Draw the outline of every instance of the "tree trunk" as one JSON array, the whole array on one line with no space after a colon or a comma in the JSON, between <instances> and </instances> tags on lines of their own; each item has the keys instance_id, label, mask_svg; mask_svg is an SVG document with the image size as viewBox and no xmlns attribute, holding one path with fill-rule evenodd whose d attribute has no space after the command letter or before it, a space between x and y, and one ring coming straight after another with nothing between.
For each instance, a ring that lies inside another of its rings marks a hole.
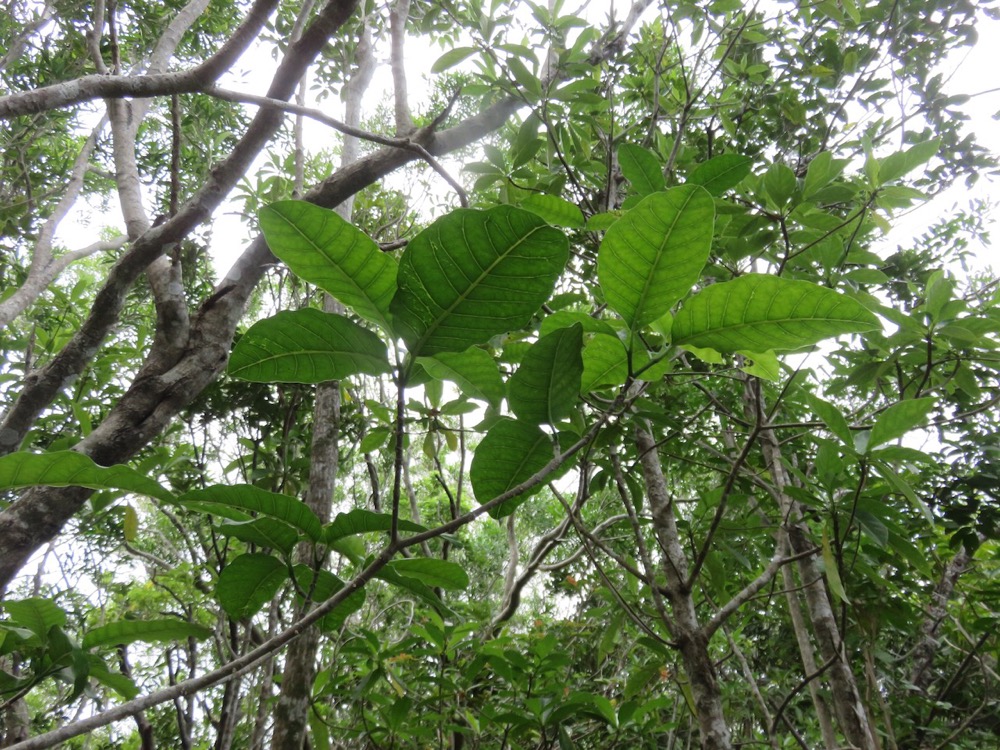
<instances>
[{"instance_id":1,"label":"tree trunk","mask_svg":"<svg viewBox=\"0 0 1000 750\"><path fill-rule=\"evenodd\" d=\"M275 713L275 725L271 746L277 750L298 750L305 745L316 660L320 642L320 630L313 625L290 644L285 660L280 693ZM340 383L336 381L318 385L314 410L310 472L306 503L324 523L330 521L339 461ZM374 70L374 58L370 31L366 23L364 35L359 43L355 58L359 66L346 87L345 120L352 128L360 124L362 95L368 87ZM319 569L323 564L315 545L303 543L297 551L298 560ZM359 140L355 137L345 136L340 167L345 168L357 160ZM344 313L341 303L324 294L324 311L332 313ZM336 208L338 212L347 222L352 219L353 196ZM306 602L301 611L296 610L296 620L310 607Z\"/></svg>"},{"instance_id":2,"label":"tree trunk","mask_svg":"<svg viewBox=\"0 0 1000 750\"><path fill-rule=\"evenodd\" d=\"M636 444L639 451L643 476L646 484L654 530L663 555L663 569L672 618L671 626L672 635L681 654L683 667L690 684L695 706L703 750L730 750L732 746L730 732L725 716L717 674L708 649L709 638L698 622L695 602L688 581L688 562L677 528L671 501L653 437L644 426L640 426L636 431Z\"/></svg>"},{"instance_id":3,"label":"tree trunk","mask_svg":"<svg viewBox=\"0 0 1000 750\"><path fill-rule=\"evenodd\" d=\"M816 553L799 558L798 569L804 591L808 615L821 657L829 665L828 672L833 699L834 712L841 730L852 747L861 750L877 750L878 746L859 692L854 675L850 668L843 642L825 583L824 570ZM777 438L772 429L763 429L760 433L760 441L765 461L780 497L782 510L789 528L789 540L793 554L802 555L814 547L807 535L798 504L783 491L791 483L784 466ZM758 413L765 413L761 407Z\"/></svg>"}]
</instances>

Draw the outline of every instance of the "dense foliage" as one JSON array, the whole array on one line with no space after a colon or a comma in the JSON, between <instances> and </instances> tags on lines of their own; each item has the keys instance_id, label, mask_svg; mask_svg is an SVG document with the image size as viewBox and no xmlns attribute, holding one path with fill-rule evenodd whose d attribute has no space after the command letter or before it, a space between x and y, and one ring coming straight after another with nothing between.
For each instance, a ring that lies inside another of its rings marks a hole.
<instances>
[{"instance_id":1,"label":"dense foliage","mask_svg":"<svg viewBox=\"0 0 1000 750\"><path fill-rule=\"evenodd\" d=\"M627 11L510 0L480 2L121 2L15 3L0 21L0 196L0 490L0 747L359 748L981 748L999 743L1000 497L1000 290L995 276L965 273L968 249L983 241L984 206L928 219L923 236L894 248L883 239L895 219L950 186L985 178L997 164L965 128L964 97L948 92L942 66L996 10L991 3L878 0L769 5L639 0ZM251 239L217 280L208 253L238 242L224 216L238 210ZM274 67L265 88L242 73L249 60ZM408 89L422 73L427 93L411 114ZM337 149L315 134L321 125L342 134ZM372 103L383 59L387 101Z\"/></svg>"}]
</instances>

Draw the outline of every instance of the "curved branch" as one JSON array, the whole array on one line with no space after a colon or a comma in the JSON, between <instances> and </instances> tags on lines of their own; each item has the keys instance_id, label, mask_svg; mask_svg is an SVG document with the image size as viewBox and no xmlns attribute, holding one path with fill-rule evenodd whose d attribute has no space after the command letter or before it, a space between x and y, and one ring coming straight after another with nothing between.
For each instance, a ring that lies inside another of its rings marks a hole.
<instances>
[{"instance_id":1,"label":"curved branch","mask_svg":"<svg viewBox=\"0 0 1000 750\"><path fill-rule=\"evenodd\" d=\"M111 76L95 74L32 90L15 93L0 97L0 119L8 119L27 114L33 114L97 99L146 98L164 95L195 92L214 82L233 65L255 39L273 10L278 6L278 0L256 0L243 23L234 32L230 39L213 55L202 63L186 71L135 76Z\"/></svg>"}]
</instances>

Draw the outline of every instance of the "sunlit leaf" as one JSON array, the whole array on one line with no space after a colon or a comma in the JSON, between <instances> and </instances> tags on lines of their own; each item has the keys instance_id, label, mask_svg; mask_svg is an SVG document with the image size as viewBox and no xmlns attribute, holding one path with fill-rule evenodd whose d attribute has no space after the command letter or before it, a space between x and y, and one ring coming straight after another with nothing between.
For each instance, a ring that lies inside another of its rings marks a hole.
<instances>
[{"instance_id":1,"label":"sunlit leaf","mask_svg":"<svg viewBox=\"0 0 1000 750\"><path fill-rule=\"evenodd\" d=\"M646 195L664 190L665 183L660 159L649 150L637 145L627 143L620 146L617 153L619 165L625 177L640 195Z\"/></svg>"},{"instance_id":2,"label":"sunlit leaf","mask_svg":"<svg viewBox=\"0 0 1000 750\"><path fill-rule=\"evenodd\" d=\"M58 451L40 454L23 452L12 453L0 458L0 490L21 489L33 486L52 486L56 487L77 486L100 490L116 489L131 492L169 501L173 499L173 495L156 482L141 472L124 465L100 466L87 456L75 451Z\"/></svg>"},{"instance_id":3,"label":"sunlit leaf","mask_svg":"<svg viewBox=\"0 0 1000 750\"><path fill-rule=\"evenodd\" d=\"M259 214L260 225L271 251L299 277L320 287L359 315L388 329L389 304L396 289L397 264L392 256L383 252L372 239L332 211L303 201L280 201L265 207Z\"/></svg>"},{"instance_id":4,"label":"sunlit leaf","mask_svg":"<svg viewBox=\"0 0 1000 750\"><path fill-rule=\"evenodd\" d=\"M662 316L689 291L698 279L708 257L714 227L714 204L710 195L701 187L685 185L648 196L609 228L598 252L598 277L609 306L621 315L633 330L644 327Z\"/></svg>"},{"instance_id":5,"label":"sunlit leaf","mask_svg":"<svg viewBox=\"0 0 1000 750\"><path fill-rule=\"evenodd\" d=\"M491 336L522 328L548 297L569 256L567 237L534 214L505 204L486 211L459 209L436 221L410 241L400 261L399 288L391 304L395 330L405 341L411 356L425 356L447 351L463 351L470 346L486 342Z\"/></svg>"},{"instance_id":6,"label":"sunlit leaf","mask_svg":"<svg viewBox=\"0 0 1000 750\"><path fill-rule=\"evenodd\" d=\"M422 357L417 360L430 376L440 380L448 380L456 384L463 395L485 401L495 407L499 406L505 395L505 388L495 359L486 351L476 346L461 352L442 352L430 357Z\"/></svg>"},{"instance_id":7,"label":"sunlit leaf","mask_svg":"<svg viewBox=\"0 0 1000 750\"><path fill-rule=\"evenodd\" d=\"M676 315L672 331L674 344L713 348L721 352L749 351L786 351L804 347L833 336L877 330L879 326L877 318L856 300L809 282L752 274L726 282L713 284L690 298Z\"/></svg>"}]
</instances>

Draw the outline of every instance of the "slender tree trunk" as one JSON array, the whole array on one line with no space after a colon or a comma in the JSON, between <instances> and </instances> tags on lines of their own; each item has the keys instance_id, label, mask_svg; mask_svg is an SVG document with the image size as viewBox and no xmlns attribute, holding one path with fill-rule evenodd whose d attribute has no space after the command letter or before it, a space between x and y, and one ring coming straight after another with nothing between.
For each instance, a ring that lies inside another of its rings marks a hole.
<instances>
[{"instance_id":1,"label":"slender tree trunk","mask_svg":"<svg viewBox=\"0 0 1000 750\"><path fill-rule=\"evenodd\" d=\"M765 461L779 495L783 514L789 529L789 539L793 554L804 555L798 562L799 574L803 585L808 616L823 663L830 665L827 671L833 699L834 712L841 730L851 747L861 750L877 750L878 746L850 665L825 583L824 572L817 554L806 554L814 545L807 536L798 504L783 491L791 483L783 462L777 438L772 429L763 429L760 433L760 441ZM754 393L753 398L761 398L756 387L748 389ZM757 408L758 413L766 413L761 404Z\"/></svg>"},{"instance_id":2,"label":"slender tree trunk","mask_svg":"<svg viewBox=\"0 0 1000 750\"><path fill-rule=\"evenodd\" d=\"M910 682L921 691L925 692L935 676L932 667L939 646L938 633L941 623L947 614L947 604L951 597L958 579L967 568L971 558L964 545L947 564L931 596L931 602L921 627L921 636L913 652L913 666Z\"/></svg>"},{"instance_id":3,"label":"slender tree trunk","mask_svg":"<svg viewBox=\"0 0 1000 750\"><path fill-rule=\"evenodd\" d=\"M721 692L714 664L708 650L709 639L698 620L696 606L688 580L688 560L681 543L668 490L653 437L643 425L636 430L636 441L648 495L654 530L663 555L662 564L666 582L666 593L672 616L672 635L681 654L683 666L691 687L703 750L728 750L732 747L730 731L725 717Z\"/></svg>"},{"instance_id":4,"label":"slender tree trunk","mask_svg":"<svg viewBox=\"0 0 1000 750\"><path fill-rule=\"evenodd\" d=\"M320 642L320 630L314 626L309 628L289 646L282 675L281 690L275 712L275 727L271 746L277 750L298 750L305 746L316 659ZM318 385L314 410L310 472L306 503L324 523L330 520L339 461L340 383L335 381ZM362 95L369 85L374 68L370 31L366 28L355 58L359 66L347 86L345 121L355 128L360 123ZM323 563L318 551L312 544L304 544L297 551L298 561L307 563L318 569ZM357 159L358 145L356 137L345 137L340 168L347 167ZM328 295L324 295L324 311L334 313L343 313L342 305ZM338 206L338 213L346 220L351 221L353 197ZM296 613L297 618L309 607L305 604L303 610Z\"/></svg>"},{"instance_id":5,"label":"slender tree trunk","mask_svg":"<svg viewBox=\"0 0 1000 750\"><path fill-rule=\"evenodd\" d=\"M814 649L807 626L804 620L799 597L797 592L794 574L789 566L783 566L782 571L782 578L792 626L800 654L805 675L815 674L818 670ZM835 750L838 744L829 707L825 699L820 692L818 678L808 682L808 688L826 750Z\"/></svg>"}]
</instances>

